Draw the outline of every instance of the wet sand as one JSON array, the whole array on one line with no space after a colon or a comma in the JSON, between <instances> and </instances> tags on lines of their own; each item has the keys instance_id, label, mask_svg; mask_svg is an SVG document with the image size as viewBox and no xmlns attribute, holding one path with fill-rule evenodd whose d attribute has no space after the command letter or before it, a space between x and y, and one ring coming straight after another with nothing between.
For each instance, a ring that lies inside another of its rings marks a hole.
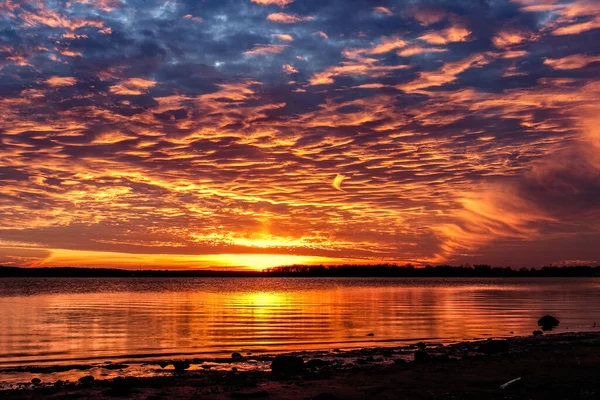
<instances>
[{"instance_id":1,"label":"wet sand","mask_svg":"<svg viewBox=\"0 0 600 400\"><path fill-rule=\"evenodd\" d=\"M43 382L0 392L0 398L8 400L17 399L105 399L124 398L150 400L177 398L181 400L202 398L211 399L259 398L279 399L500 399L600 399L600 333L565 334L519 337L502 340L472 341L446 346L427 343L407 347L366 349L350 351L314 352L292 353L305 361L301 372L277 376L268 369L259 366L269 365L274 356L244 357L240 360L186 360L193 364L192 369L176 372L170 364L161 376L140 378L132 377L58 384ZM519 379L504 388L500 386L515 379ZM248 368L236 368L246 364Z\"/></svg>"}]
</instances>

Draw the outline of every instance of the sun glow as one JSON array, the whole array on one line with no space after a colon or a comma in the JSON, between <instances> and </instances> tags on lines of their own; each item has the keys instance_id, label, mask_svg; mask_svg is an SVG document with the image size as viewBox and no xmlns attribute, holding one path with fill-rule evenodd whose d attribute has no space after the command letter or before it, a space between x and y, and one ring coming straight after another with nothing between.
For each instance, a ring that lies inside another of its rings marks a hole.
<instances>
[{"instance_id":1,"label":"sun glow","mask_svg":"<svg viewBox=\"0 0 600 400\"><path fill-rule=\"evenodd\" d=\"M174 254L140 254L94 251L83 251L59 249L45 250L51 253L46 257L32 262L29 266L46 267L54 267L67 266L99 268L150 269L207 269L214 268L262 270L268 268L285 265L304 264L319 264L336 263L359 262L353 259L287 254L214 254L196 255Z\"/></svg>"}]
</instances>

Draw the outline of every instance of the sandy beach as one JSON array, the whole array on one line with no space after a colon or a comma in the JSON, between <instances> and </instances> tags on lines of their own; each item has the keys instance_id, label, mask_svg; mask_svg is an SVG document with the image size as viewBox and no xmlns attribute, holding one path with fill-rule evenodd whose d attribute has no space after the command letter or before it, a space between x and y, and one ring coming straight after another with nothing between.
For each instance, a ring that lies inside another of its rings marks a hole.
<instances>
[{"instance_id":1,"label":"sandy beach","mask_svg":"<svg viewBox=\"0 0 600 400\"><path fill-rule=\"evenodd\" d=\"M148 365L164 372L158 376L137 378L126 375L127 365L117 366L126 376L109 379L93 379L85 375L76 382L36 382L0 392L2 399L98 399L125 398L149 400L174 398L181 399L207 398L212 399L246 398L293 399L440 399L596 399L600 394L600 333L568 333L562 334L468 341L445 346L432 343L422 343L405 347L364 349L348 351L310 352L291 353L282 357L268 355L257 357L236 354L231 360L223 359L209 361L196 359L163 361ZM281 361L271 372L270 367L276 357ZM248 368L237 368L245 364Z\"/></svg>"}]
</instances>

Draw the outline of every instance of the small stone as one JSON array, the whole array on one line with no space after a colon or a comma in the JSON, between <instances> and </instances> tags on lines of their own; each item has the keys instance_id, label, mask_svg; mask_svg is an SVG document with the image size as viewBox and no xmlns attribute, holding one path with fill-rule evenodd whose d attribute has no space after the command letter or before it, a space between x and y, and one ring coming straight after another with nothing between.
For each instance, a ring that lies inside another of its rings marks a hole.
<instances>
[{"instance_id":1,"label":"small stone","mask_svg":"<svg viewBox=\"0 0 600 400\"><path fill-rule=\"evenodd\" d=\"M31 381L31 382L33 385L37 385L41 384L41 379L37 378L33 378Z\"/></svg>"},{"instance_id":2,"label":"small stone","mask_svg":"<svg viewBox=\"0 0 600 400\"><path fill-rule=\"evenodd\" d=\"M175 371L183 371L189 369L191 365L188 361L175 361L172 363L175 369Z\"/></svg>"},{"instance_id":3,"label":"small stone","mask_svg":"<svg viewBox=\"0 0 600 400\"><path fill-rule=\"evenodd\" d=\"M545 315L538 320L537 325L541 327L542 327L543 330L550 330L558 326L560 322L558 319L550 315Z\"/></svg>"},{"instance_id":4,"label":"small stone","mask_svg":"<svg viewBox=\"0 0 600 400\"><path fill-rule=\"evenodd\" d=\"M274 374L279 375L295 375L301 373L304 367L304 360L300 357L289 355L279 355L272 361L271 365L271 369Z\"/></svg>"},{"instance_id":5,"label":"small stone","mask_svg":"<svg viewBox=\"0 0 600 400\"><path fill-rule=\"evenodd\" d=\"M232 359L236 360L240 360L244 357L238 352L233 352L231 356Z\"/></svg>"},{"instance_id":6,"label":"small stone","mask_svg":"<svg viewBox=\"0 0 600 400\"><path fill-rule=\"evenodd\" d=\"M372 337L376 335L373 333L368 333L366 336Z\"/></svg>"}]
</instances>

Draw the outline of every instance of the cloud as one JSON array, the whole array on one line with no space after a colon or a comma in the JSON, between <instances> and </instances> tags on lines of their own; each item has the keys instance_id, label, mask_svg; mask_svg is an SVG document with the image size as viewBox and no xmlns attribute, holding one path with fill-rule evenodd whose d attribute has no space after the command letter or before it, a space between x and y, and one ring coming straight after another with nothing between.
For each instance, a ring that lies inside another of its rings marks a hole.
<instances>
[{"instance_id":1,"label":"cloud","mask_svg":"<svg viewBox=\"0 0 600 400\"><path fill-rule=\"evenodd\" d=\"M460 42L464 42L470 40L470 36L472 32L468 28L458 23L447 28L440 30L434 31L430 31L418 37L418 39L434 45L442 45L450 43Z\"/></svg>"},{"instance_id":2,"label":"cloud","mask_svg":"<svg viewBox=\"0 0 600 400\"><path fill-rule=\"evenodd\" d=\"M294 39L292 35L286 34L272 34L273 37L275 37L280 40L289 42L294 41Z\"/></svg>"},{"instance_id":3,"label":"cloud","mask_svg":"<svg viewBox=\"0 0 600 400\"><path fill-rule=\"evenodd\" d=\"M553 34L558 36L569 35L575 35L592 30L600 28L600 17L595 17L589 21L563 26L558 28L553 31Z\"/></svg>"},{"instance_id":4,"label":"cloud","mask_svg":"<svg viewBox=\"0 0 600 400\"><path fill-rule=\"evenodd\" d=\"M310 16L299 16L294 14L278 13L272 13L267 16L267 20L277 23L290 24L294 24L294 23L310 21L314 20L314 17Z\"/></svg>"},{"instance_id":5,"label":"cloud","mask_svg":"<svg viewBox=\"0 0 600 400\"><path fill-rule=\"evenodd\" d=\"M471 68L477 68L486 65L489 61L487 56L480 54L476 54L461 60L447 63L438 70L436 71L421 72L418 78L410 82L398 85L397 88L408 92L427 88L436 87L450 83L456 80L458 74L462 73Z\"/></svg>"},{"instance_id":6,"label":"cloud","mask_svg":"<svg viewBox=\"0 0 600 400\"><path fill-rule=\"evenodd\" d=\"M277 5L283 8L284 7L289 4L293 3L296 0L251 0L251 2L265 6L270 5Z\"/></svg>"},{"instance_id":7,"label":"cloud","mask_svg":"<svg viewBox=\"0 0 600 400\"><path fill-rule=\"evenodd\" d=\"M431 53L436 53L449 51L447 49L443 48L428 47L416 46L412 46L398 51L397 54L402 57L407 57L424 54Z\"/></svg>"},{"instance_id":8,"label":"cloud","mask_svg":"<svg viewBox=\"0 0 600 400\"><path fill-rule=\"evenodd\" d=\"M195 16L191 14L186 14L183 18L187 20L190 20L196 22L201 23L204 21L203 18L196 16Z\"/></svg>"},{"instance_id":9,"label":"cloud","mask_svg":"<svg viewBox=\"0 0 600 400\"><path fill-rule=\"evenodd\" d=\"M254 55L275 54L280 53L284 51L289 45L273 44L257 44L251 49L245 52L244 51L244 55Z\"/></svg>"},{"instance_id":10,"label":"cloud","mask_svg":"<svg viewBox=\"0 0 600 400\"><path fill-rule=\"evenodd\" d=\"M156 85L155 81L138 78L129 78L119 83L114 85L109 88L110 92L119 95L140 95L146 92L150 88Z\"/></svg>"},{"instance_id":11,"label":"cloud","mask_svg":"<svg viewBox=\"0 0 600 400\"><path fill-rule=\"evenodd\" d=\"M373 10L376 13L383 14L388 16L392 16L393 14L393 12L388 8L381 6L377 6L379 7L374 7Z\"/></svg>"},{"instance_id":12,"label":"cloud","mask_svg":"<svg viewBox=\"0 0 600 400\"><path fill-rule=\"evenodd\" d=\"M544 64L549 65L552 69L563 70L577 69L582 68L592 63L596 62L600 62L600 57L587 56L583 54L576 54L557 59L548 58L544 60Z\"/></svg>"},{"instance_id":13,"label":"cloud","mask_svg":"<svg viewBox=\"0 0 600 400\"><path fill-rule=\"evenodd\" d=\"M518 45L522 44L527 41L534 40L536 36L531 32L521 29L511 29L503 30L497 33L492 39L494 46L500 48L507 48Z\"/></svg>"},{"instance_id":14,"label":"cloud","mask_svg":"<svg viewBox=\"0 0 600 400\"><path fill-rule=\"evenodd\" d=\"M299 73L298 72L298 70L293 66L289 64L284 64L282 67L284 73L289 74Z\"/></svg>"},{"instance_id":15,"label":"cloud","mask_svg":"<svg viewBox=\"0 0 600 400\"><path fill-rule=\"evenodd\" d=\"M45 83L51 86L57 87L64 86L72 86L76 84L77 82L76 78L72 77L65 77L53 76L45 81Z\"/></svg>"}]
</instances>

